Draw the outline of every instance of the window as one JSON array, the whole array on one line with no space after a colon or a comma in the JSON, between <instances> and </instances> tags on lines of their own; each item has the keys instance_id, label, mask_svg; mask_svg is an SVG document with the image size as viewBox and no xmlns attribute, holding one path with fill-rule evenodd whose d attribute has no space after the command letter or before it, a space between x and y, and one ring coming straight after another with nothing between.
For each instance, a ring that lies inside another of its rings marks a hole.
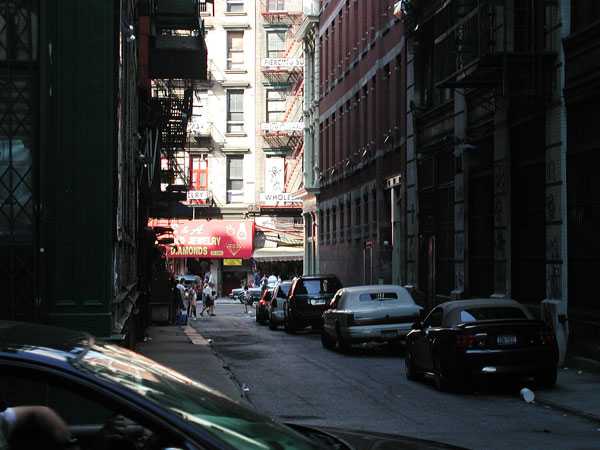
<instances>
[{"instance_id":1,"label":"window","mask_svg":"<svg viewBox=\"0 0 600 450\"><path fill-rule=\"evenodd\" d=\"M227 0L227 12L236 12L236 13L240 12L244 12L244 0Z\"/></svg>"},{"instance_id":2,"label":"window","mask_svg":"<svg viewBox=\"0 0 600 450\"><path fill-rule=\"evenodd\" d=\"M476 307L474 308L468 308L460 311L459 322L469 322L485 320L494 320L517 319L525 320L527 317L523 311L518 308L510 307Z\"/></svg>"},{"instance_id":3,"label":"window","mask_svg":"<svg viewBox=\"0 0 600 450\"><path fill-rule=\"evenodd\" d=\"M268 0L268 5L267 3L268 11L285 11L285 0Z\"/></svg>"},{"instance_id":4,"label":"window","mask_svg":"<svg viewBox=\"0 0 600 450\"><path fill-rule=\"evenodd\" d=\"M243 108L244 90L241 89L237 90L227 90L227 133L244 132L244 117Z\"/></svg>"},{"instance_id":5,"label":"window","mask_svg":"<svg viewBox=\"0 0 600 450\"><path fill-rule=\"evenodd\" d=\"M337 240L337 209L334 207L332 210L332 243L335 244Z\"/></svg>"},{"instance_id":6,"label":"window","mask_svg":"<svg viewBox=\"0 0 600 450\"><path fill-rule=\"evenodd\" d=\"M398 295L394 292L379 292L375 293L364 293L359 295L359 302L368 302L376 300L376 301L393 300L398 300Z\"/></svg>"},{"instance_id":7,"label":"window","mask_svg":"<svg viewBox=\"0 0 600 450\"><path fill-rule=\"evenodd\" d=\"M345 208L343 204L341 204L340 207L340 240L343 241L345 236Z\"/></svg>"},{"instance_id":8,"label":"window","mask_svg":"<svg viewBox=\"0 0 600 450\"><path fill-rule=\"evenodd\" d=\"M282 30L278 31L271 31L267 32L267 58L281 58L285 56L286 31Z\"/></svg>"},{"instance_id":9,"label":"window","mask_svg":"<svg viewBox=\"0 0 600 450\"><path fill-rule=\"evenodd\" d=\"M244 56L243 45L244 31L229 31L227 34L227 70L242 70L244 67Z\"/></svg>"},{"instance_id":10,"label":"window","mask_svg":"<svg viewBox=\"0 0 600 450\"><path fill-rule=\"evenodd\" d=\"M286 94L284 90L267 90L267 103L266 112L267 116L266 118L267 122L282 122L284 119L286 104Z\"/></svg>"},{"instance_id":11,"label":"window","mask_svg":"<svg viewBox=\"0 0 600 450\"><path fill-rule=\"evenodd\" d=\"M328 278L324 279L306 279L299 282L296 290L295 294L300 295L312 295L335 294L342 286L337 278Z\"/></svg>"},{"instance_id":12,"label":"window","mask_svg":"<svg viewBox=\"0 0 600 450\"><path fill-rule=\"evenodd\" d=\"M229 156L227 159L227 203L238 203L242 202L243 194L243 156Z\"/></svg>"}]
</instances>

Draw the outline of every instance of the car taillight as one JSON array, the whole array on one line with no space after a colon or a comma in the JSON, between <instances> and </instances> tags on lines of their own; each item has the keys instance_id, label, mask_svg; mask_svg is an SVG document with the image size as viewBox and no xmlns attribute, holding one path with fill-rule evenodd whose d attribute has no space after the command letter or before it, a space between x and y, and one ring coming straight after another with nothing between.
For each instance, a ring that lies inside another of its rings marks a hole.
<instances>
[{"instance_id":1,"label":"car taillight","mask_svg":"<svg viewBox=\"0 0 600 450\"><path fill-rule=\"evenodd\" d=\"M260 300L259 303L262 307L263 306L266 304L265 300Z\"/></svg>"},{"instance_id":2,"label":"car taillight","mask_svg":"<svg viewBox=\"0 0 600 450\"><path fill-rule=\"evenodd\" d=\"M487 333L478 333L474 335L470 334L460 334L456 336L456 345L458 349L479 348L485 348L487 344Z\"/></svg>"},{"instance_id":3,"label":"car taillight","mask_svg":"<svg viewBox=\"0 0 600 450\"><path fill-rule=\"evenodd\" d=\"M540 343L543 345L552 345L555 341L555 336L552 330L546 330L541 330L540 333Z\"/></svg>"},{"instance_id":4,"label":"car taillight","mask_svg":"<svg viewBox=\"0 0 600 450\"><path fill-rule=\"evenodd\" d=\"M456 336L456 347L459 349L465 349L474 346L475 342L475 337L472 335L462 334L460 334Z\"/></svg>"}]
</instances>

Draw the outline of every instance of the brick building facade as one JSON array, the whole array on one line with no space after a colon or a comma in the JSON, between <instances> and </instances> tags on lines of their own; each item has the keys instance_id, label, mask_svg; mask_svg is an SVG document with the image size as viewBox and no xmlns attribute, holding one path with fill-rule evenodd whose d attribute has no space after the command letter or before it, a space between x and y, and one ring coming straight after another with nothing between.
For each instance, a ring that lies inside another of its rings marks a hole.
<instances>
[{"instance_id":1,"label":"brick building facade","mask_svg":"<svg viewBox=\"0 0 600 450\"><path fill-rule=\"evenodd\" d=\"M320 272L335 272L346 285L354 284L398 281L399 260L393 256L400 248L400 214L393 215L400 198L398 184L402 177L401 171L404 140L404 63L405 57L401 23L392 13L394 1L364 2L338 0L321 2L320 24L318 33L320 62L319 87L320 97L318 177L320 181L318 200L318 232Z\"/></svg>"}]
</instances>

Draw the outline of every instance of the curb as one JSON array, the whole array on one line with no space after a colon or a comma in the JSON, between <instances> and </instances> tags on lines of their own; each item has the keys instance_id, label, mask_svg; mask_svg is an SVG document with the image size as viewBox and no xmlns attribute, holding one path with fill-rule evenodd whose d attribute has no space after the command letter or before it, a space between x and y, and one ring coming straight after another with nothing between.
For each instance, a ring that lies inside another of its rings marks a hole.
<instances>
[{"instance_id":1,"label":"curb","mask_svg":"<svg viewBox=\"0 0 600 450\"><path fill-rule=\"evenodd\" d=\"M245 406L254 408L254 406L244 390L243 389L241 384L229 367L205 337L196 329L189 324L181 327L184 333L188 338L192 344L209 347L212 353L219 361L222 367L227 373L232 382L236 385L239 391L240 398L244 400Z\"/></svg>"},{"instance_id":2,"label":"curb","mask_svg":"<svg viewBox=\"0 0 600 450\"><path fill-rule=\"evenodd\" d=\"M600 416L594 414L588 413L566 406L560 404L553 401L536 398L535 402L540 405L546 406L559 411L594 422L600 424Z\"/></svg>"}]
</instances>

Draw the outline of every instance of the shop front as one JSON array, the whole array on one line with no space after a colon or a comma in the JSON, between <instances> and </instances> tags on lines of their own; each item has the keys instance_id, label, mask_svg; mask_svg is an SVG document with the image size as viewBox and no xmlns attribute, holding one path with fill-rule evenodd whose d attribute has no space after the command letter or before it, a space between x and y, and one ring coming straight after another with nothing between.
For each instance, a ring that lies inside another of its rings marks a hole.
<instances>
[{"instance_id":1,"label":"shop front","mask_svg":"<svg viewBox=\"0 0 600 450\"><path fill-rule=\"evenodd\" d=\"M241 282L251 271L250 261L252 257L254 242L254 222L242 220L209 220L205 219L191 220L166 220L150 219L149 228L171 228L169 244L160 245L163 251L163 256L167 261L167 265L175 276L187 274L197 275L214 283L219 296L226 295L235 287L239 287Z\"/></svg>"}]
</instances>

